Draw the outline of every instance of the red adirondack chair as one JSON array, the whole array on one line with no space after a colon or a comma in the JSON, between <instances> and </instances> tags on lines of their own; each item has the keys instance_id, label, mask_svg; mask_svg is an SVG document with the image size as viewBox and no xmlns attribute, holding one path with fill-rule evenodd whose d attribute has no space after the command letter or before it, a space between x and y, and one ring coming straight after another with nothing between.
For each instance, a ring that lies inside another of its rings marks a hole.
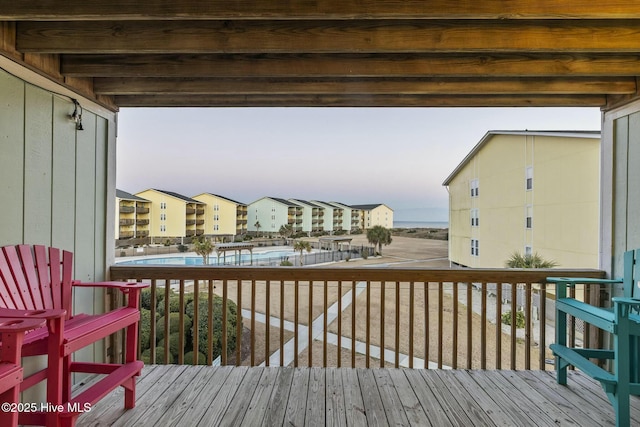
<instances>
[{"instance_id":1,"label":"red adirondack chair","mask_svg":"<svg viewBox=\"0 0 640 427\"><path fill-rule=\"evenodd\" d=\"M56 410L20 413L20 424L39 425L74 425L77 417L85 410L118 386L124 386L125 408L132 408L135 404L135 377L140 374L143 363L137 359L137 354L140 290L148 285L140 283L114 282L83 283L72 280L72 252L38 245L3 246L0 255L0 317L43 316L47 322L46 326L26 333L22 347L22 356L47 355L48 367L24 379L20 390L25 390L46 379L47 383L47 402ZM87 286L118 289L129 297L127 305L102 314L92 315L72 312L72 287ZM126 347L123 364L72 362L71 355L76 351L123 329L126 331ZM72 398L71 391L71 376L75 372L106 375L85 391Z\"/></svg>"},{"instance_id":2,"label":"red adirondack chair","mask_svg":"<svg viewBox=\"0 0 640 427\"><path fill-rule=\"evenodd\" d=\"M0 411L0 425L5 426L17 426L18 421L17 404L19 400L20 385L23 379L23 370L20 365L21 361L21 350L25 331L31 330L45 326L46 321L43 319L33 318L29 319L23 318L4 318L0 320L0 333L2 345L0 352L0 404L2 404Z\"/></svg>"}]
</instances>

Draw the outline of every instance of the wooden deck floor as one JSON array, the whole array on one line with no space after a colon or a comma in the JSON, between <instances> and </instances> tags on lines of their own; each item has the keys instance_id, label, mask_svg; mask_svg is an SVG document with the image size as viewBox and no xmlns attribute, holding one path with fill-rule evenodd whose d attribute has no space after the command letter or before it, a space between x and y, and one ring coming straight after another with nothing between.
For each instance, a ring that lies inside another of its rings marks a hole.
<instances>
[{"instance_id":1,"label":"wooden deck floor","mask_svg":"<svg viewBox=\"0 0 640 427\"><path fill-rule=\"evenodd\" d=\"M602 426L615 424L613 410L600 386L578 372L570 372L569 387L557 386L554 372L534 371L506 371L424 370L392 369L216 367L167 365L145 367L138 383L136 409L124 410L121 389L114 391L78 419L78 426L282 426L344 426L387 426L391 425L414 426L555 426L559 425ZM640 425L640 399L632 398L632 425Z\"/></svg>"}]
</instances>

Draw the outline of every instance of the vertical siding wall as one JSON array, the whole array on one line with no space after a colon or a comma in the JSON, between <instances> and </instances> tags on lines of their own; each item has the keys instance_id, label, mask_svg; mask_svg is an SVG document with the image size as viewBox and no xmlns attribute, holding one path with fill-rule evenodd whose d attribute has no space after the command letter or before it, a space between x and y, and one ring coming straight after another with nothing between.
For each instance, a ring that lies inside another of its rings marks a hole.
<instances>
[{"instance_id":1,"label":"vertical siding wall","mask_svg":"<svg viewBox=\"0 0 640 427\"><path fill-rule=\"evenodd\" d=\"M640 104L636 104L636 111L622 116L613 121L613 219L612 235L613 241L613 276L622 276L622 255L624 251L640 247L640 110Z\"/></svg>"},{"instance_id":2,"label":"vertical siding wall","mask_svg":"<svg viewBox=\"0 0 640 427\"><path fill-rule=\"evenodd\" d=\"M26 82L0 69L0 198L2 205L0 232L0 246L23 243L53 246L74 252L75 278L84 281L104 280L108 263L112 256L108 256L107 247L113 248L113 208L109 209L115 199L115 117L102 117L84 108L82 115L83 131L76 131L74 122L69 119L74 107L69 99ZM104 311L103 291L75 290L74 310L87 313ZM103 359L103 345L95 345L82 350L77 356L84 360Z\"/></svg>"}]
</instances>

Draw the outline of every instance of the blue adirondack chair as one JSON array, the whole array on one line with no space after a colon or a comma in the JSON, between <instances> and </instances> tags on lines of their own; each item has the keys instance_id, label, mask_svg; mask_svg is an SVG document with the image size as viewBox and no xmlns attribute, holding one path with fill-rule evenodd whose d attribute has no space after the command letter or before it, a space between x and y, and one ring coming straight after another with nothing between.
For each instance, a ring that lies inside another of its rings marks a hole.
<instances>
[{"instance_id":1,"label":"blue adirondack chair","mask_svg":"<svg viewBox=\"0 0 640 427\"><path fill-rule=\"evenodd\" d=\"M556 284L556 342L550 346L556 358L557 383L567 385L567 367L573 365L589 376L600 382L614 408L617 426L630 426L630 395L640 395L640 379L638 371L640 360L640 249L624 252L624 275L622 279L591 279L548 277L547 282ZM598 349L572 348L567 345L567 313L611 334L611 349ZM623 284L623 297L612 297L612 308L596 307L584 302L568 297L567 288L577 284L589 285L596 284ZM590 359L611 360L608 371Z\"/></svg>"}]
</instances>

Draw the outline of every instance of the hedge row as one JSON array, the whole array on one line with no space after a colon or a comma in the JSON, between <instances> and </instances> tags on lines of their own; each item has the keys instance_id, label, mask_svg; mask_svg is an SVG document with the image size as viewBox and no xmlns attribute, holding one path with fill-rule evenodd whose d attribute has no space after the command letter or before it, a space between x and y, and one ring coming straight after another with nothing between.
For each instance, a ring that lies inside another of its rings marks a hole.
<instances>
[{"instance_id":1,"label":"hedge row","mask_svg":"<svg viewBox=\"0 0 640 427\"><path fill-rule=\"evenodd\" d=\"M180 327L179 316L180 302L178 294L171 290L169 296L169 335L168 340L170 360L164 360L164 352L168 342L164 335L165 311L165 297L164 290L157 290L155 301L152 301L150 288L142 291L141 300L140 345L142 353L142 358L145 363L150 363L151 345L151 321L155 321L156 329L155 352L157 364L178 363L178 354L183 353L185 365L194 363L193 342L194 293L184 295L184 346L181 350L179 344ZM222 297L213 294L213 319L208 318L209 302L207 293L200 293L198 297L198 364L206 364L208 348L212 348L214 360L221 354L222 324ZM229 356L235 352L236 340L237 306L233 301L227 299L227 346ZM151 319L151 310L152 304L156 306L155 319ZM211 327L212 341L208 342L208 332Z\"/></svg>"}]
</instances>

